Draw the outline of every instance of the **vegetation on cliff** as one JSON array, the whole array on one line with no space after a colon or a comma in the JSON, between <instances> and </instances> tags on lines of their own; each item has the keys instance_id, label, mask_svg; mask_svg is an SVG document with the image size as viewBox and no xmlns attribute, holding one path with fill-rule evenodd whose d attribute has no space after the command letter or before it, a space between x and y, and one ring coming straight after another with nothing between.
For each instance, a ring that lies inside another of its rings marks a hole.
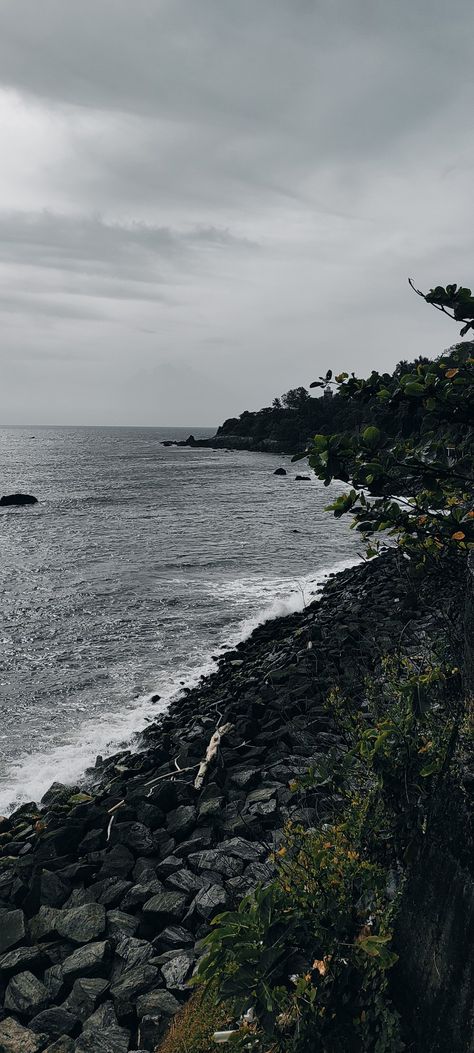
<instances>
[{"instance_id":1,"label":"vegetation on cliff","mask_svg":"<svg viewBox=\"0 0 474 1053\"><path fill-rule=\"evenodd\" d=\"M364 1053L394 1053L405 1048L402 1025L390 996L389 971L398 958L393 946L393 929L408 868L430 836L433 807L454 776L460 756L472 746L472 726L465 706L461 673L462 643L458 620L452 610L445 616L444 631L407 652L403 637L366 681L363 702L334 688L326 701L345 745L289 787L296 794L313 786L330 785L333 795L333 814L311 828L289 821L275 857L276 878L243 898L238 908L215 917L198 974L202 983L216 985L219 998L232 1001L242 1018L232 1037L233 1047L257 1052L306 1053L316 1048L332 1053L346 1048ZM390 538L407 558L411 587L421 589L429 578L442 584L446 574L461 581L466 554L474 547L473 470L474 344L458 345L440 359L399 366L393 375L373 373L366 381L344 374L334 379L338 394L320 400L322 407L336 403L344 431L317 433L305 451L313 468L326 485L334 478L351 484L351 490L330 506L336 516L351 514L354 526L367 538L369 557L379 551L379 537ZM424 298L444 309L455 304L455 318L473 318L471 291L450 287L433 290ZM301 393L291 410L301 423L310 401ZM315 383L326 389L333 379L330 372Z\"/></svg>"}]
</instances>

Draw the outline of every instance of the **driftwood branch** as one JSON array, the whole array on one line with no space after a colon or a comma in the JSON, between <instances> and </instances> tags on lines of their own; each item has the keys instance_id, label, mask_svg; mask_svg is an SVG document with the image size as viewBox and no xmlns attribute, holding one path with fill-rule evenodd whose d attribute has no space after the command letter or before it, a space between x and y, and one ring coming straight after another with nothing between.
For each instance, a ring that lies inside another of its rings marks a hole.
<instances>
[{"instance_id":1,"label":"driftwood branch","mask_svg":"<svg viewBox=\"0 0 474 1053\"><path fill-rule=\"evenodd\" d=\"M232 723L227 723L216 729L211 738L204 759L200 762L199 769L194 784L195 789L200 790L204 782L207 772L217 753L222 737L234 728Z\"/></svg>"}]
</instances>

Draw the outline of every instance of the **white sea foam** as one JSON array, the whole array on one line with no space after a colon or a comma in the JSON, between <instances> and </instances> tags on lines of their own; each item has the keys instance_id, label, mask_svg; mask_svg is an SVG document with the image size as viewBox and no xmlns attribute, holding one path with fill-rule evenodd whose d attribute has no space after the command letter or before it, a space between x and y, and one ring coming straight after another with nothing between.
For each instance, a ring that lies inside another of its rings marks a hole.
<instances>
[{"instance_id":1,"label":"white sea foam","mask_svg":"<svg viewBox=\"0 0 474 1053\"><path fill-rule=\"evenodd\" d=\"M85 769L94 764L97 755L108 756L121 749L129 748L133 750L140 747L135 737L183 691L183 686L190 688L216 668L216 661L210 658L188 673L187 678L169 682L165 689L160 686L160 702L152 704L150 695L140 697L113 711L104 711L100 722L96 719L83 722L63 743L51 749L24 755L11 767L6 780L0 789L0 814L5 814L26 801L39 801L54 780L72 785L81 782ZM238 619L223 641L220 649L224 650L249 637L257 627L267 621L302 610L319 595L328 576L359 564L360 558L342 560L316 575L308 575L302 578L261 579L245 578L215 584L216 590L232 599L232 605L237 614L240 606L243 612L251 607L255 613Z\"/></svg>"}]
</instances>

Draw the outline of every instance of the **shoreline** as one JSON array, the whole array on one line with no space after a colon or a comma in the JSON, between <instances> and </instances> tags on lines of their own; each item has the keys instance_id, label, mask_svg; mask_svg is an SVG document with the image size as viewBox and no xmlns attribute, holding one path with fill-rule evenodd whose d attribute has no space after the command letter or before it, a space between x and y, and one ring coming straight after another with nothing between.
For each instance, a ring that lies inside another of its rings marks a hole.
<instances>
[{"instance_id":1,"label":"shoreline","mask_svg":"<svg viewBox=\"0 0 474 1053\"><path fill-rule=\"evenodd\" d=\"M171 1017L190 992L187 985L212 916L237 903L242 894L272 877L271 851L279 843L286 820L297 818L309 826L331 816L332 798L324 786L294 793L289 784L332 751L345 749L325 702L334 685L350 692L351 704L362 702L365 678L404 635L405 646L435 630L437 615L430 596L419 596L407 587L403 558L394 550L373 561L345 570L327 580L320 598L300 612L266 622L219 659L216 671L176 700L140 736L139 751L123 750L87 769L85 784L76 789L54 784L44 796L42 810L25 804L0 824L0 898L4 913L0 965L4 977L5 1019L0 1025L0 1040L10 1027L15 1042L27 1032L31 1050L43 1050L61 1035L73 1036L63 1044L64 1053L117 1053L138 1048L153 1052ZM196 789L195 778L214 732L227 724L215 763L205 774L202 787ZM26 972L34 978L36 995L28 992L28 1010L21 1001Z\"/></svg>"},{"instance_id":2,"label":"shoreline","mask_svg":"<svg viewBox=\"0 0 474 1053\"><path fill-rule=\"evenodd\" d=\"M306 577L306 590L298 585L281 597L275 592L273 599L254 614L240 620L228 629L226 641L217 647L218 657L209 653L200 666L188 674L186 680L178 685L179 672L172 687L159 688L159 702L151 701L158 698L157 690L141 696L124 704L113 720L115 727L113 739L103 752L106 757L120 750L131 749L133 753L140 749L138 740L149 724L181 697L184 691L194 690L218 669L218 660L245 640L260 626L288 614L297 613L310 603L317 602L326 581L330 576L361 562L363 557L348 557ZM100 732L103 725L86 721L76 733L76 738L70 738L43 755L36 753L21 757L10 766L12 797L9 789L0 784L0 813L7 816L29 800L38 802L49 787L50 781L36 774L38 762L49 765L60 774L56 777L63 778L63 772L68 773L77 751L81 751L80 764L74 763L75 774L67 780L68 784L82 784L85 770L95 761L98 751L93 741L95 732ZM39 790L38 794L15 796L15 790L26 782L32 787L36 784ZM89 756L83 754L85 737L86 742L90 741ZM122 725L124 720L128 727L124 734ZM306 591L311 599L306 600Z\"/></svg>"}]
</instances>

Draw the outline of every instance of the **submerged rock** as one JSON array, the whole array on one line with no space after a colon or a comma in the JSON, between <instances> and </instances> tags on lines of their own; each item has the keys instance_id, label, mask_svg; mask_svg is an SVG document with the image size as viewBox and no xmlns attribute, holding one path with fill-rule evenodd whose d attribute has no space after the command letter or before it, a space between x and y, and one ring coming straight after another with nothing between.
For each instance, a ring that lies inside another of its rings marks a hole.
<instances>
[{"instance_id":1,"label":"submerged rock","mask_svg":"<svg viewBox=\"0 0 474 1053\"><path fill-rule=\"evenodd\" d=\"M0 506L13 506L15 505L20 506L38 503L38 499L34 496L20 493L15 493L17 494L5 495L0 498Z\"/></svg>"}]
</instances>

